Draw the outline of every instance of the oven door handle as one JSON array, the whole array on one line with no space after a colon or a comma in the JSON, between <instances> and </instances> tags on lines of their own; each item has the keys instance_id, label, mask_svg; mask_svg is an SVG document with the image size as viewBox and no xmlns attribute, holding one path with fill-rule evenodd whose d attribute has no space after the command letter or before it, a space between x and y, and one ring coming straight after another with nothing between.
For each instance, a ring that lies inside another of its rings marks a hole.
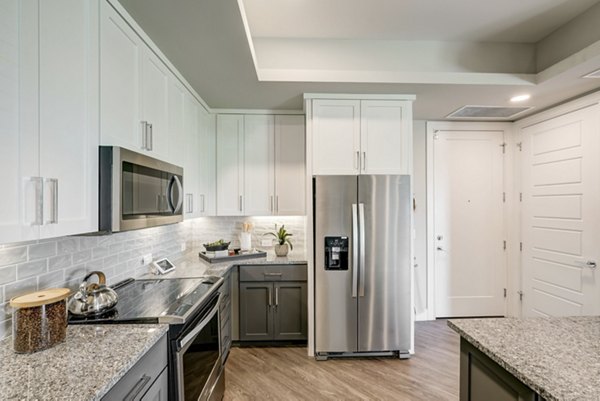
<instances>
[{"instance_id":1,"label":"oven door handle","mask_svg":"<svg viewBox=\"0 0 600 401\"><path fill-rule=\"evenodd\" d=\"M182 349L186 348L187 345L194 340L197 335L210 321L214 317L218 311L220 306L221 298L221 293L219 299L212 310L208 314L194 329L181 340L180 339L179 344L178 353Z\"/></svg>"}]
</instances>

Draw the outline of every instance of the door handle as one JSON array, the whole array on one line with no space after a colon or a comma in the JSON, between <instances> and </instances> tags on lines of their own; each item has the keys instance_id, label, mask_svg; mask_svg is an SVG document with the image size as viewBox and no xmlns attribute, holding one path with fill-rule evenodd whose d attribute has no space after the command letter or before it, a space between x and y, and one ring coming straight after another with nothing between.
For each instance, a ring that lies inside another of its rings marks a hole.
<instances>
[{"instance_id":1,"label":"door handle","mask_svg":"<svg viewBox=\"0 0 600 401\"><path fill-rule=\"evenodd\" d=\"M597 264L595 261L591 260L588 260L584 262L579 261L575 261L576 264L582 267L590 268L591 269L595 269L597 268Z\"/></svg>"},{"instance_id":2,"label":"door handle","mask_svg":"<svg viewBox=\"0 0 600 401\"><path fill-rule=\"evenodd\" d=\"M148 138L148 125L146 121L141 121L141 148L145 150L148 150L148 144L147 146Z\"/></svg>"},{"instance_id":3,"label":"door handle","mask_svg":"<svg viewBox=\"0 0 600 401\"><path fill-rule=\"evenodd\" d=\"M147 150L152 151L153 149L153 126L151 123L147 125L149 126L148 127L149 139L148 143Z\"/></svg>"},{"instance_id":4,"label":"door handle","mask_svg":"<svg viewBox=\"0 0 600 401\"><path fill-rule=\"evenodd\" d=\"M279 210L279 199L278 195L276 195L275 200L275 210L278 214Z\"/></svg>"},{"instance_id":5,"label":"door handle","mask_svg":"<svg viewBox=\"0 0 600 401\"><path fill-rule=\"evenodd\" d=\"M200 195L201 197L201 206L202 204L201 212L204 213L205 211L205 195L204 194Z\"/></svg>"},{"instance_id":6,"label":"door handle","mask_svg":"<svg viewBox=\"0 0 600 401\"><path fill-rule=\"evenodd\" d=\"M35 220L30 224L33 226L39 226L43 225L43 203L44 185L42 177L30 177L29 180L34 183L35 187L35 192L34 209Z\"/></svg>"},{"instance_id":7,"label":"door handle","mask_svg":"<svg viewBox=\"0 0 600 401\"><path fill-rule=\"evenodd\" d=\"M359 236L360 246L359 254L360 260L359 295L364 297L365 285L365 226L364 207L364 203L359 203L358 207L359 217L359 226L360 234Z\"/></svg>"},{"instance_id":8,"label":"door handle","mask_svg":"<svg viewBox=\"0 0 600 401\"><path fill-rule=\"evenodd\" d=\"M241 194L239 197L239 211L242 212L243 210L243 198Z\"/></svg>"},{"instance_id":9,"label":"door handle","mask_svg":"<svg viewBox=\"0 0 600 401\"><path fill-rule=\"evenodd\" d=\"M49 221L44 221L44 224L58 224L58 179L52 178L43 178L44 185L48 182L51 186L51 206L50 213L51 217ZM45 195L45 190L44 193Z\"/></svg>"},{"instance_id":10,"label":"door handle","mask_svg":"<svg viewBox=\"0 0 600 401\"><path fill-rule=\"evenodd\" d=\"M132 401L136 399L136 398L146 386L149 382L151 380L151 376L144 374L138 381L128 394L127 394L123 400L126 401Z\"/></svg>"},{"instance_id":11,"label":"door handle","mask_svg":"<svg viewBox=\"0 0 600 401\"><path fill-rule=\"evenodd\" d=\"M268 306L271 307L272 307L272 290L271 285L268 290Z\"/></svg>"},{"instance_id":12,"label":"door handle","mask_svg":"<svg viewBox=\"0 0 600 401\"><path fill-rule=\"evenodd\" d=\"M279 302L279 287L276 287L275 290L275 306L277 309Z\"/></svg>"},{"instance_id":13,"label":"door handle","mask_svg":"<svg viewBox=\"0 0 600 401\"><path fill-rule=\"evenodd\" d=\"M357 205L353 203L352 208L352 297L355 298L357 297L357 293L358 259L358 226L357 209Z\"/></svg>"},{"instance_id":14,"label":"door handle","mask_svg":"<svg viewBox=\"0 0 600 401\"><path fill-rule=\"evenodd\" d=\"M366 169L366 151L363 151L363 157L362 170L365 171Z\"/></svg>"},{"instance_id":15,"label":"door handle","mask_svg":"<svg viewBox=\"0 0 600 401\"><path fill-rule=\"evenodd\" d=\"M358 170L360 170L360 151L356 151L355 168Z\"/></svg>"},{"instance_id":16,"label":"door handle","mask_svg":"<svg viewBox=\"0 0 600 401\"><path fill-rule=\"evenodd\" d=\"M274 197L272 194L270 197L270 211L273 212L274 212Z\"/></svg>"}]
</instances>

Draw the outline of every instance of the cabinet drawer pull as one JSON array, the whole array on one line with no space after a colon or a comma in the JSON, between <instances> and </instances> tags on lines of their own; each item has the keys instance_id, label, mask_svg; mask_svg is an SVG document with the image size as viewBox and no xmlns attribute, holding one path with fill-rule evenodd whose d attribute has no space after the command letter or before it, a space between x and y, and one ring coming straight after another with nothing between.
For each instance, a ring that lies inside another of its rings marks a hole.
<instances>
[{"instance_id":1,"label":"cabinet drawer pull","mask_svg":"<svg viewBox=\"0 0 600 401\"><path fill-rule=\"evenodd\" d=\"M133 401L141 392L146 386L151 379L151 377L147 375L144 374L138 381L136 384L129 393L125 396L124 401Z\"/></svg>"},{"instance_id":2,"label":"cabinet drawer pull","mask_svg":"<svg viewBox=\"0 0 600 401\"><path fill-rule=\"evenodd\" d=\"M282 273L278 272L280 273L270 273L264 272L266 273L262 273L266 276L282 276Z\"/></svg>"},{"instance_id":3,"label":"cabinet drawer pull","mask_svg":"<svg viewBox=\"0 0 600 401\"><path fill-rule=\"evenodd\" d=\"M148 138L148 125L146 121L141 121L141 143L141 149L146 150L148 150L148 144L147 146Z\"/></svg>"}]
</instances>

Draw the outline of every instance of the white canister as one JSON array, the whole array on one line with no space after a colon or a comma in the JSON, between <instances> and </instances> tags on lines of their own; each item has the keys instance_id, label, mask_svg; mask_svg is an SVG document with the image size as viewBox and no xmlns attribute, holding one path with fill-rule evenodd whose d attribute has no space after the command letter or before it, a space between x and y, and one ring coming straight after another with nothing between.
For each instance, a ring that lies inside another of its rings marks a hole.
<instances>
[{"instance_id":1,"label":"white canister","mask_svg":"<svg viewBox=\"0 0 600 401\"><path fill-rule=\"evenodd\" d=\"M249 232L243 232L241 233L240 234L240 246L241 250L250 250L252 249L251 240L251 233Z\"/></svg>"}]
</instances>

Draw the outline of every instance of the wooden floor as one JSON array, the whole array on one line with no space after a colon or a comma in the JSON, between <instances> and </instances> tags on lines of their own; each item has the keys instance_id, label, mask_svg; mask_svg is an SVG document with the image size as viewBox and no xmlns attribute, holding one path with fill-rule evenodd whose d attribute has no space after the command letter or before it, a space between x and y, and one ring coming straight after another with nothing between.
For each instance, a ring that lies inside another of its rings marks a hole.
<instances>
[{"instance_id":1,"label":"wooden floor","mask_svg":"<svg viewBox=\"0 0 600 401\"><path fill-rule=\"evenodd\" d=\"M273 348L233 348L226 364L226 384L225 401L249 400L380 400L454 400L458 400L459 337L446 326L446 321L416 322L415 335L415 354L409 361L389 358L351 359L342 359L319 362L307 356L307 348L299 347Z\"/></svg>"}]
</instances>

